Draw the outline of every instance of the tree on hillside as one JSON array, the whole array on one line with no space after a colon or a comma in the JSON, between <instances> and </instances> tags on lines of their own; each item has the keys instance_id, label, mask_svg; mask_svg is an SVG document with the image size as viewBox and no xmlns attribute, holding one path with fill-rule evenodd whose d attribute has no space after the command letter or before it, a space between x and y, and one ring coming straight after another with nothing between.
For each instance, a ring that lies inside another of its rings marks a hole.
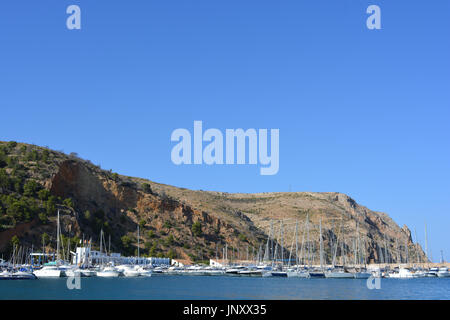
<instances>
[{"instance_id":1,"label":"tree on hillside","mask_svg":"<svg viewBox=\"0 0 450 320\"><path fill-rule=\"evenodd\" d=\"M18 237L16 236L18 235L14 235L11 239L10 242L13 247L18 246L20 243L20 241Z\"/></svg>"},{"instance_id":2,"label":"tree on hillside","mask_svg":"<svg viewBox=\"0 0 450 320\"><path fill-rule=\"evenodd\" d=\"M202 226L200 222L198 221L194 223L193 223L192 227L192 231L195 236L201 236L202 234Z\"/></svg>"},{"instance_id":3,"label":"tree on hillside","mask_svg":"<svg viewBox=\"0 0 450 320\"><path fill-rule=\"evenodd\" d=\"M151 194L152 192L152 190L150 184L146 183L142 184L143 191L146 193L147 193Z\"/></svg>"},{"instance_id":4,"label":"tree on hillside","mask_svg":"<svg viewBox=\"0 0 450 320\"><path fill-rule=\"evenodd\" d=\"M23 192L24 196L33 197L35 197L40 188L40 185L34 180L29 180L24 184L23 188Z\"/></svg>"},{"instance_id":5,"label":"tree on hillside","mask_svg":"<svg viewBox=\"0 0 450 320\"><path fill-rule=\"evenodd\" d=\"M49 243L50 239L49 235L48 234L44 232L41 237L41 239L44 244L44 245Z\"/></svg>"}]
</instances>

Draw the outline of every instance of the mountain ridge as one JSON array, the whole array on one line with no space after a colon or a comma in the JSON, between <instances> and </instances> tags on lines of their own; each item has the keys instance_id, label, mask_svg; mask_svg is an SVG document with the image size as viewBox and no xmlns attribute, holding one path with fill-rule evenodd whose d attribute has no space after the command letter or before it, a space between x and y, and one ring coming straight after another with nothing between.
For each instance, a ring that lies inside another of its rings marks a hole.
<instances>
[{"instance_id":1,"label":"mountain ridge","mask_svg":"<svg viewBox=\"0 0 450 320\"><path fill-rule=\"evenodd\" d=\"M136 253L136 226L141 225L141 253L154 256L168 256L198 262L221 255L225 244L229 250L228 257L241 258L263 254L269 235L284 246L286 253L291 255L296 225L299 242L308 231L310 241L301 240L313 252L309 259L314 261L318 260L319 234L318 225L322 227L323 242L326 262L330 263L336 254L348 262L360 257L363 243L366 262L399 261L413 260L425 261L426 257L420 245L413 243L409 229L405 225L401 228L385 213L370 210L343 193L333 192L294 192L234 193L194 190L167 185L140 178L126 176L105 170L73 154L67 155L61 152L38 146L10 141L0 143L0 251L7 252L13 236L23 245L39 247L44 233L50 236L48 247L54 246L55 232L55 211L60 210L67 242L73 245L82 238L97 240L101 228L111 237L111 245L114 250L130 255Z\"/></svg>"}]
</instances>

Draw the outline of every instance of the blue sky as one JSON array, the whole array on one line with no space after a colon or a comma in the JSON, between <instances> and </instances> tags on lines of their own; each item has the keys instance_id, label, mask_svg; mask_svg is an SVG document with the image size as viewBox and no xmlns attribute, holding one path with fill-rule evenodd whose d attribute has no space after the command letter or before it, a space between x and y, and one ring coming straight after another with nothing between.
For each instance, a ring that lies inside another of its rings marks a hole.
<instances>
[{"instance_id":1,"label":"blue sky","mask_svg":"<svg viewBox=\"0 0 450 320\"><path fill-rule=\"evenodd\" d=\"M336 191L348 194L366 207L388 213L397 223L417 229L420 243L424 242L424 221L428 224L429 240L434 260L439 259L440 249L450 259L448 228L450 224L450 160L448 123L450 119L450 2L446 1L270 1L254 0L132 1L30 1L2 1L0 8L0 102L1 114L0 139L32 143L79 155L115 172L188 188L234 192L295 191ZM205 128L231 129L238 128L280 128L280 172L274 176L259 176L259 166L175 166L170 159L172 131L177 128L193 129L193 120L202 120ZM82 12L82 30L71 31L66 28L66 8L72 4L80 5ZM368 30L366 9L371 3L381 6L382 30Z\"/></svg>"}]
</instances>

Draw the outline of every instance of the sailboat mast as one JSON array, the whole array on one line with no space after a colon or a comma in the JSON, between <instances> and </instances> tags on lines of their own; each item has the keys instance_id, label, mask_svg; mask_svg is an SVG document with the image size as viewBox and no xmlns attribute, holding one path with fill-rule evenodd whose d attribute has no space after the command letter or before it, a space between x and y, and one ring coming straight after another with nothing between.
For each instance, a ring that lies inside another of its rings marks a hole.
<instances>
[{"instance_id":1,"label":"sailboat mast","mask_svg":"<svg viewBox=\"0 0 450 320\"><path fill-rule=\"evenodd\" d=\"M398 238L396 238L396 243L397 259L397 263L401 263L401 257L398 244Z\"/></svg>"},{"instance_id":2,"label":"sailboat mast","mask_svg":"<svg viewBox=\"0 0 450 320\"><path fill-rule=\"evenodd\" d=\"M101 259L101 263L103 266L103 262L102 247L102 241L103 235L103 231L101 228L100 237L100 251Z\"/></svg>"},{"instance_id":3,"label":"sailboat mast","mask_svg":"<svg viewBox=\"0 0 450 320\"><path fill-rule=\"evenodd\" d=\"M298 220L296 221L295 234L296 250L296 263L297 267L299 265L298 250Z\"/></svg>"},{"instance_id":4,"label":"sailboat mast","mask_svg":"<svg viewBox=\"0 0 450 320\"><path fill-rule=\"evenodd\" d=\"M303 229L302 238L300 253L299 261L301 261L301 263L303 266L305 265L304 252L305 232L306 234L306 219L305 222Z\"/></svg>"},{"instance_id":5,"label":"sailboat mast","mask_svg":"<svg viewBox=\"0 0 450 320\"><path fill-rule=\"evenodd\" d=\"M284 240L283 235L284 237L283 230L283 220L281 220L280 233L281 249L281 262L283 267L284 263L284 245L283 247Z\"/></svg>"},{"instance_id":6,"label":"sailboat mast","mask_svg":"<svg viewBox=\"0 0 450 320\"><path fill-rule=\"evenodd\" d=\"M307 240L306 242L308 246L308 265L311 266L311 250L309 234L309 216L307 215L306 227L307 235Z\"/></svg>"},{"instance_id":7,"label":"sailboat mast","mask_svg":"<svg viewBox=\"0 0 450 320\"><path fill-rule=\"evenodd\" d=\"M138 260L139 260L140 255L140 234L139 225L138 223L137 230L137 236L138 246L137 250L138 256ZM140 262L138 261L138 263Z\"/></svg>"},{"instance_id":8,"label":"sailboat mast","mask_svg":"<svg viewBox=\"0 0 450 320\"><path fill-rule=\"evenodd\" d=\"M406 236L405 241L405 250L406 262L408 265L409 261L409 257L408 244L408 240Z\"/></svg>"},{"instance_id":9,"label":"sailboat mast","mask_svg":"<svg viewBox=\"0 0 450 320\"><path fill-rule=\"evenodd\" d=\"M323 269L323 247L322 230L322 220L319 221L319 223L320 239L320 250L319 255L320 253L320 265L322 271Z\"/></svg>"},{"instance_id":10,"label":"sailboat mast","mask_svg":"<svg viewBox=\"0 0 450 320\"><path fill-rule=\"evenodd\" d=\"M428 243L427 230L427 226L425 221L425 250L426 258L427 262L426 260L427 263L429 260Z\"/></svg>"},{"instance_id":11,"label":"sailboat mast","mask_svg":"<svg viewBox=\"0 0 450 320\"><path fill-rule=\"evenodd\" d=\"M271 233L270 235L271 230L272 229L270 229L267 240L265 252L264 257L264 261L267 262L270 258L269 246L270 244L270 239Z\"/></svg>"},{"instance_id":12,"label":"sailboat mast","mask_svg":"<svg viewBox=\"0 0 450 320\"><path fill-rule=\"evenodd\" d=\"M57 212L57 260L61 259L60 258L59 254L60 250L60 220L59 209Z\"/></svg>"},{"instance_id":13,"label":"sailboat mast","mask_svg":"<svg viewBox=\"0 0 450 320\"><path fill-rule=\"evenodd\" d=\"M418 244L418 240L417 235L416 228L414 228L415 238L415 243L416 259L416 263L420 263L419 256Z\"/></svg>"}]
</instances>

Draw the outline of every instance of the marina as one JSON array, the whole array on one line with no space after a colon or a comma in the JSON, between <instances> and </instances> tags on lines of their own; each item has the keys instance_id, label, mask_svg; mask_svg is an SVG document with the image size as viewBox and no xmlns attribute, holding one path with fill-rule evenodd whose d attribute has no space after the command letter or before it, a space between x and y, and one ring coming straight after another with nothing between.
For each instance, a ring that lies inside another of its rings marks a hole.
<instances>
[{"instance_id":1,"label":"marina","mask_svg":"<svg viewBox=\"0 0 450 320\"><path fill-rule=\"evenodd\" d=\"M401 279L434 278L441 279L450 278L449 264L443 263L438 264L414 262L416 263L396 263L367 264L363 248L360 244L359 234L356 236L352 263L346 254L343 241L338 236L330 249L332 256L331 264L326 264L323 241L321 220L318 227L319 235L318 265L316 263L315 254L310 241L310 223L306 217L300 248L299 243L298 221L295 225L295 231L290 250L287 251L283 244L283 221L281 221L278 238L276 236L272 222L263 253L262 246L253 260L235 260L234 256L228 257L228 250L225 245L222 259L209 259L209 265L201 264L185 265L176 259L149 257L141 257L137 249L137 257L126 257L107 249L104 232L100 232L100 240L99 251L93 250L91 240L81 241L82 246L76 246L73 252L61 245L62 235L58 210L57 217L57 226L56 253L48 253L43 249L41 253L31 252L23 248L14 247L9 261L0 260L0 280L37 280L68 277L93 278L146 278L154 276L198 276L280 278L309 279L359 279L380 278ZM139 225L136 232L139 249Z\"/></svg>"}]
</instances>

